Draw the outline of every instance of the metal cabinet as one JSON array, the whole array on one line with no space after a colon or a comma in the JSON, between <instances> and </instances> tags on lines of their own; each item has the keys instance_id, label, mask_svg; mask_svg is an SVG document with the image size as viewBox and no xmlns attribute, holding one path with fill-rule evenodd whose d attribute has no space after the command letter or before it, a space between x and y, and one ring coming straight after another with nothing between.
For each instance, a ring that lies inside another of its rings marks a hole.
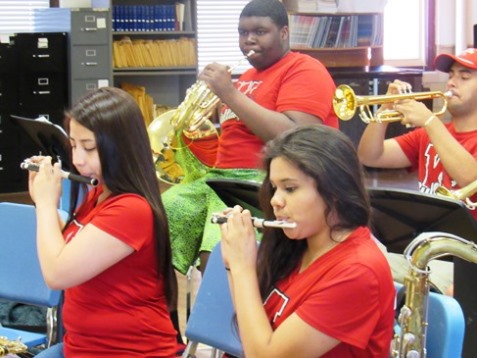
<instances>
[{"instance_id":1,"label":"metal cabinet","mask_svg":"<svg viewBox=\"0 0 477 358\"><path fill-rule=\"evenodd\" d=\"M61 123L68 96L67 81L67 64L66 33L43 33L21 33L10 37L10 43L0 45L0 192L14 192L27 190L27 173L20 169L20 163L26 158L39 152L30 138L11 121L11 115L19 115L31 118L43 116L55 123Z\"/></svg>"},{"instance_id":2,"label":"metal cabinet","mask_svg":"<svg viewBox=\"0 0 477 358\"><path fill-rule=\"evenodd\" d=\"M55 123L61 124L63 119L63 111L68 100L67 77L67 38L65 32L38 32L36 33L20 33L15 36L13 41L17 50L19 62L18 75L18 100L15 114L36 118L42 116Z\"/></svg>"},{"instance_id":3,"label":"metal cabinet","mask_svg":"<svg viewBox=\"0 0 477 358\"><path fill-rule=\"evenodd\" d=\"M102 87L112 85L112 71L111 67L112 61L111 30L111 17L109 9L95 8L49 8L35 11L34 15L35 31L65 31L68 35L68 57L69 71L68 84L69 95L68 102L69 106L73 105L79 98L87 92Z\"/></svg>"}]
</instances>

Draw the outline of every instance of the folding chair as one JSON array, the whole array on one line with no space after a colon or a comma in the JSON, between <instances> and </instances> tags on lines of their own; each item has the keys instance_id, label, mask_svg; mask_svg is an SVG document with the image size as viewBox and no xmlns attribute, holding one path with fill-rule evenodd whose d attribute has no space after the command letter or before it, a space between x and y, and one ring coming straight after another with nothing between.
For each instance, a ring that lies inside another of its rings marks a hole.
<instances>
[{"instance_id":1,"label":"folding chair","mask_svg":"<svg viewBox=\"0 0 477 358\"><path fill-rule=\"evenodd\" d=\"M465 321L463 312L461 306L455 298L435 292L429 292L428 315L428 325L426 335L426 341L427 357L438 358L453 358L461 356L462 352L465 330ZM401 284L395 283L397 293L404 286Z\"/></svg>"},{"instance_id":2,"label":"folding chair","mask_svg":"<svg viewBox=\"0 0 477 358\"><path fill-rule=\"evenodd\" d=\"M234 316L235 315L226 272L221 255L220 242L213 250L210 256L186 327L185 334L188 340L188 344L182 356L184 358L189 357L193 357L199 343L204 344L213 348L212 354L215 355L217 350L231 354L238 357L243 356L242 348L238 332L235 325Z\"/></svg>"},{"instance_id":3,"label":"folding chair","mask_svg":"<svg viewBox=\"0 0 477 358\"><path fill-rule=\"evenodd\" d=\"M0 325L0 335L10 340L19 340L29 348L44 344L48 346L56 342L58 338L57 312L60 303L61 291L53 290L47 287L44 281L37 256L36 239L36 215L34 206L23 204L0 202L0 209L0 298L14 302L43 307L47 307L47 329L45 334L4 327ZM68 214L64 211L59 210L60 215L66 220Z\"/></svg>"}]
</instances>

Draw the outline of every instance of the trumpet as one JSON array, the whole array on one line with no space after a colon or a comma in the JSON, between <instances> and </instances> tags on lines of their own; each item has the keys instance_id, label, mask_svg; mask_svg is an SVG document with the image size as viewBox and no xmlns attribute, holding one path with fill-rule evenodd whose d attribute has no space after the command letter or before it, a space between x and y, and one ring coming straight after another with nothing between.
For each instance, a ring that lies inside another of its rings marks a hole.
<instances>
[{"instance_id":1,"label":"trumpet","mask_svg":"<svg viewBox=\"0 0 477 358\"><path fill-rule=\"evenodd\" d=\"M288 222L281 220L268 220L252 217L252 223L255 228L280 228L284 229L286 228L291 229L296 228L297 224L293 222ZM227 222L228 216L217 214L213 214L211 218L211 223L216 224L222 224Z\"/></svg>"},{"instance_id":2,"label":"trumpet","mask_svg":"<svg viewBox=\"0 0 477 358\"><path fill-rule=\"evenodd\" d=\"M439 186L436 190L436 194L440 196L453 199L458 201L462 201L470 209L474 209L477 207L477 203L470 200L470 197L476 193L477 193L477 179L469 184L462 188L457 190L450 190L443 186Z\"/></svg>"},{"instance_id":3,"label":"trumpet","mask_svg":"<svg viewBox=\"0 0 477 358\"><path fill-rule=\"evenodd\" d=\"M66 179L70 179L70 180L88 184L93 186L97 186L99 183L98 179L94 178L91 178L72 173L65 171L62 170L61 173L62 178ZM39 166L27 160L25 160L20 164L20 168L26 170L38 172L39 170Z\"/></svg>"},{"instance_id":4,"label":"trumpet","mask_svg":"<svg viewBox=\"0 0 477 358\"><path fill-rule=\"evenodd\" d=\"M367 124L374 123L393 122L402 121L404 117L400 112L393 110L385 110L374 115L369 106L395 102L396 101L406 99L413 99L418 101L427 99L442 98L444 102L440 110L433 114L438 115L444 114L447 108L447 98L453 96L451 91L444 92L438 91L421 92L390 95L360 96L356 95L351 87L343 84L337 87L333 100L333 107L336 114L341 120L350 120L355 114L358 107L360 108L360 119Z\"/></svg>"}]
</instances>

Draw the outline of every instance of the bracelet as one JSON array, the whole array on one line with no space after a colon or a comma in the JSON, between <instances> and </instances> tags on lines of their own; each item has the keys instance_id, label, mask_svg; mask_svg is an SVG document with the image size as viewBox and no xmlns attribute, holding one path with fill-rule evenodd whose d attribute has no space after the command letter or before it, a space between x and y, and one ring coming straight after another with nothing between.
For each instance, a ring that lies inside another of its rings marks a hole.
<instances>
[{"instance_id":1,"label":"bracelet","mask_svg":"<svg viewBox=\"0 0 477 358\"><path fill-rule=\"evenodd\" d=\"M437 119L436 115L432 114L424 123L424 127L427 127L436 117Z\"/></svg>"}]
</instances>

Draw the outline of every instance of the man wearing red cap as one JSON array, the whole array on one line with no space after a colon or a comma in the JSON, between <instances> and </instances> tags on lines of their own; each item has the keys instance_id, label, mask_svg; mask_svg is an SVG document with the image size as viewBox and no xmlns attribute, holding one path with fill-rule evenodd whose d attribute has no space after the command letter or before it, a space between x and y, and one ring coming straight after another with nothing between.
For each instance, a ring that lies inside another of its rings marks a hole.
<instances>
[{"instance_id":1,"label":"man wearing red cap","mask_svg":"<svg viewBox=\"0 0 477 358\"><path fill-rule=\"evenodd\" d=\"M477 180L477 49L471 48L458 56L447 54L441 54L435 58L434 65L436 69L450 74L445 89L450 93L447 97L447 109L451 116L449 123L444 123L421 102L409 99L399 101L393 104L382 105L379 111L393 109L403 114L402 124L417 127L413 131L390 139L385 139L387 123L372 123L367 126L361 138L358 149L358 154L362 163L368 167L391 168L405 168L418 171L419 188L422 193L435 194L437 187L442 186L452 190L464 187ZM477 295L473 289L473 283L477 274L477 266L460 259L454 259L454 263L435 260L429 263L433 271L430 278L433 283L443 283L440 289L450 294L455 291L455 296L463 308L466 321L466 333L462 357L475 357L477 350L477 316L475 309L477 302ZM388 253L387 257L391 267L394 279L400 283L407 274L408 266L401 255ZM388 86L388 94L408 93L412 86L397 80ZM477 208L468 207L473 217L477 220ZM470 199L475 202L477 194ZM477 239L469 237L468 241Z\"/></svg>"},{"instance_id":2,"label":"man wearing red cap","mask_svg":"<svg viewBox=\"0 0 477 358\"><path fill-rule=\"evenodd\" d=\"M450 73L445 90L450 92L447 101L447 108L452 117L449 123L444 123L421 102L409 99L399 101L393 104L383 105L379 110L393 109L403 114L402 124L414 126L415 130L397 137L385 139L387 123L372 123L367 126L361 138L358 149L359 157L363 164L370 167L387 168L407 168L411 171L418 170L419 190L424 193L435 194L437 187L443 186L451 190L461 188L477 180L477 49L468 49L458 56L443 53L435 58L434 65L437 70ZM407 83L396 80L388 87L388 94L406 93L412 87ZM477 209L469 208L472 215L477 219Z\"/></svg>"}]
</instances>

